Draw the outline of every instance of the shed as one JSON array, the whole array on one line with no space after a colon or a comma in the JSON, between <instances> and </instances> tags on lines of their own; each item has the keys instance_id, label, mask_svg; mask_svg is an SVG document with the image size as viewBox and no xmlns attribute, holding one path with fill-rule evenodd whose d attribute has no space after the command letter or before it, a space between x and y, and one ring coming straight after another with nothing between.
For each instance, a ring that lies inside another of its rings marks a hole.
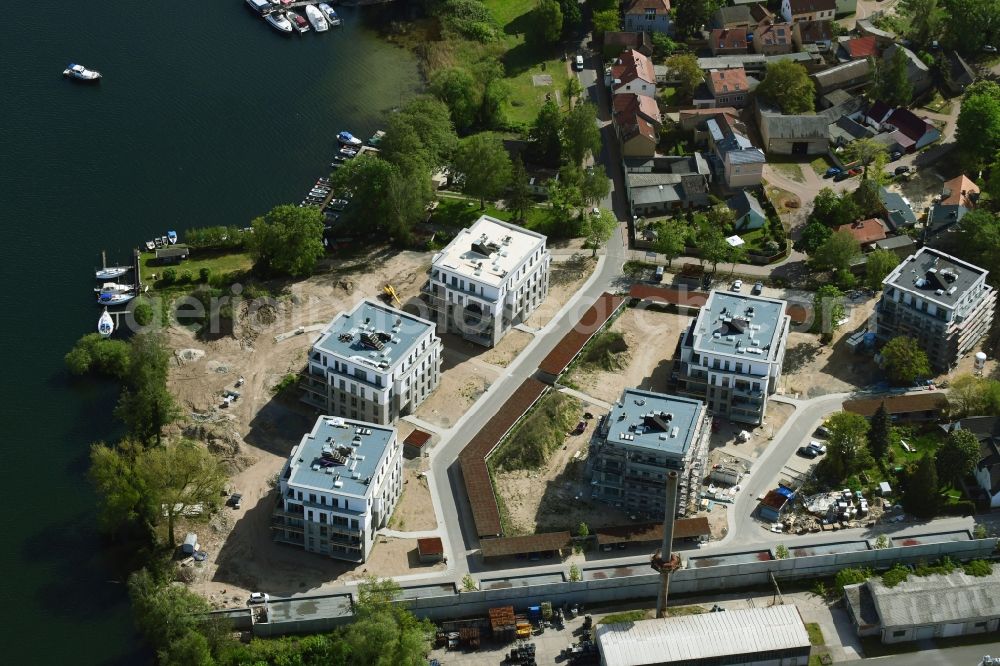
<instances>
[{"instance_id":1,"label":"shed","mask_svg":"<svg viewBox=\"0 0 1000 666\"><path fill-rule=\"evenodd\" d=\"M769 491L759 503L759 515L761 519L773 522L777 522L781 519L781 515L790 500L794 498L795 493L792 489L779 484L778 488Z\"/></svg>"},{"instance_id":2,"label":"shed","mask_svg":"<svg viewBox=\"0 0 1000 666\"><path fill-rule=\"evenodd\" d=\"M182 553L188 555L192 555L199 549L198 536L194 533L187 533L181 547Z\"/></svg>"},{"instance_id":3,"label":"shed","mask_svg":"<svg viewBox=\"0 0 1000 666\"><path fill-rule=\"evenodd\" d=\"M892 491L890 484L885 481L879 482L879 494L884 497L889 496Z\"/></svg>"},{"instance_id":4,"label":"shed","mask_svg":"<svg viewBox=\"0 0 1000 666\"><path fill-rule=\"evenodd\" d=\"M175 245L172 246L156 249L155 253L155 257L158 262L164 264L179 263L183 260L188 258L190 250L187 246Z\"/></svg>"},{"instance_id":5,"label":"shed","mask_svg":"<svg viewBox=\"0 0 1000 666\"><path fill-rule=\"evenodd\" d=\"M426 538L419 538L417 542L418 558L421 563L435 563L441 561L444 553L442 540L438 537L430 537Z\"/></svg>"},{"instance_id":6,"label":"shed","mask_svg":"<svg viewBox=\"0 0 1000 666\"><path fill-rule=\"evenodd\" d=\"M427 444L431 438L431 434L418 429L416 429L405 438L403 444L403 454L408 458L415 458L427 455Z\"/></svg>"}]
</instances>

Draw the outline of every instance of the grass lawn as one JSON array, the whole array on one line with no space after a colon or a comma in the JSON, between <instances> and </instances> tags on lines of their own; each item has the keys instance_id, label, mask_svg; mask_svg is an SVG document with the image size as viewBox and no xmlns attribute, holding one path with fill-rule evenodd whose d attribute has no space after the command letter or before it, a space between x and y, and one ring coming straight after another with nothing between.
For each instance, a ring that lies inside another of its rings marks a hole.
<instances>
[{"instance_id":1,"label":"grass lawn","mask_svg":"<svg viewBox=\"0 0 1000 666\"><path fill-rule=\"evenodd\" d=\"M660 88L657 95L658 99L663 102L667 106L675 106L680 105L685 101L678 94L677 88L673 87L665 86Z\"/></svg>"},{"instance_id":2,"label":"grass lawn","mask_svg":"<svg viewBox=\"0 0 1000 666\"><path fill-rule=\"evenodd\" d=\"M924 104L921 108L933 113L946 115L950 113L952 108L952 105L950 101L942 97L939 91L935 91L933 98L928 103Z\"/></svg>"},{"instance_id":3,"label":"grass lawn","mask_svg":"<svg viewBox=\"0 0 1000 666\"><path fill-rule=\"evenodd\" d=\"M631 622L647 619L648 610L633 610L610 614L604 617L597 622L600 624L609 624Z\"/></svg>"},{"instance_id":4,"label":"grass lawn","mask_svg":"<svg viewBox=\"0 0 1000 666\"><path fill-rule=\"evenodd\" d=\"M804 623L812 646L821 646L825 645L825 640L821 629L818 623L812 622L808 623Z\"/></svg>"},{"instance_id":5,"label":"grass lawn","mask_svg":"<svg viewBox=\"0 0 1000 666\"><path fill-rule=\"evenodd\" d=\"M430 222L453 227L457 230L469 226L483 214L489 215L508 222L512 220L512 214L506 210L500 210L488 202L485 209L480 209L478 200L451 196L438 198L438 205L433 214ZM532 229L544 223L546 215L546 209L539 207L533 207L527 214L524 226Z\"/></svg>"},{"instance_id":6,"label":"grass lawn","mask_svg":"<svg viewBox=\"0 0 1000 666\"><path fill-rule=\"evenodd\" d=\"M174 268L179 277L190 271L194 280L198 279L199 273L202 268L208 268L215 275L242 273L248 271L254 263L247 252L233 252L221 253L217 252L192 250L190 258L174 266L157 264L153 253L143 253L141 264L142 279L144 283L156 284L151 275L161 276L166 268Z\"/></svg>"},{"instance_id":7,"label":"grass lawn","mask_svg":"<svg viewBox=\"0 0 1000 666\"><path fill-rule=\"evenodd\" d=\"M799 164L784 162L771 162L770 165L774 170L785 177L800 183L804 182L805 179Z\"/></svg>"},{"instance_id":8,"label":"grass lawn","mask_svg":"<svg viewBox=\"0 0 1000 666\"><path fill-rule=\"evenodd\" d=\"M821 177L824 176L828 168L834 166L826 155L822 155L811 161L810 165L814 172Z\"/></svg>"},{"instance_id":9,"label":"grass lawn","mask_svg":"<svg viewBox=\"0 0 1000 666\"><path fill-rule=\"evenodd\" d=\"M764 227L763 227L740 234L740 237L745 241L745 247L749 250L763 250L763 242L765 231Z\"/></svg>"}]
</instances>

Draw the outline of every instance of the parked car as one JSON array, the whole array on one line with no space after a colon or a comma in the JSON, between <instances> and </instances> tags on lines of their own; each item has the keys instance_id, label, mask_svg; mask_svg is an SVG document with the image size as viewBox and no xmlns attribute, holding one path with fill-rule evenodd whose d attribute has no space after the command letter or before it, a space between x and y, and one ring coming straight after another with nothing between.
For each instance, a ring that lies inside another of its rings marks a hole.
<instances>
[{"instance_id":1,"label":"parked car","mask_svg":"<svg viewBox=\"0 0 1000 666\"><path fill-rule=\"evenodd\" d=\"M902 153L898 151L894 151L889 154L890 161L895 161L901 158L902 157Z\"/></svg>"},{"instance_id":2,"label":"parked car","mask_svg":"<svg viewBox=\"0 0 1000 666\"><path fill-rule=\"evenodd\" d=\"M833 181L839 182L847 179L851 176L850 172L842 171L833 176Z\"/></svg>"},{"instance_id":3,"label":"parked car","mask_svg":"<svg viewBox=\"0 0 1000 666\"><path fill-rule=\"evenodd\" d=\"M582 55L576 55L574 62L574 69L577 71L582 71L584 68L584 59Z\"/></svg>"},{"instance_id":4,"label":"parked car","mask_svg":"<svg viewBox=\"0 0 1000 666\"><path fill-rule=\"evenodd\" d=\"M587 425L586 421L579 421L575 428L572 432L573 435L579 435L583 433L586 429Z\"/></svg>"},{"instance_id":5,"label":"parked car","mask_svg":"<svg viewBox=\"0 0 1000 666\"><path fill-rule=\"evenodd\" d=\"M662 282L664 274L664 266L657 266L655 274L655 282Z\"/></svg>"},{"instance_id":6,"label":"parked car","mask_svg":"<svg viewBox=\"0 0 1000 666\"><path fill-rule=\"evenodd\" d=\"M827 451L827 446L816 440L811 440L808 445L808 447L813 449L820 454L825 454Z\"/></svg>"},{"instance_id":7,"label":"parked car","mask_svg":"<svg viewBox=\"0 0 1000 666\"><path fill-rule=\"evenodd\" d=\"M896 167L894 171L894 175L898 176L908 174L912 169L908 166L903 165L903 166Z\"/></svg>"},{"instance_id":8,"label":"parked car","mask_svg":"<svg viewBox=\"0 0 1000 666\"><path fill-rule=\"evenodd\" d=\"M830 436L830 432L828 428L824 425L820 425L815 431L815 435L819 437L827 438Z\"/></svg>"},{"instance_id":9,"label":"parked car","mask_svg":"<svg viewBox=\"0 0 1000 666\"><path fill-rule=\"evenodd\" d=\"M247 602L247 606L251 605L265 603L269 602L269 596L267 593L257 592L252 592Z\"/></svg>"},{"instance_id":10,"label":"parked car","mask_svg":"<svg viewBox=\"0 0 1000 666\"><path fill-rule=\"evenodd\" d=\"M829 167L826 171L823 178L828 178L833 177L841 173L843 171L837 167Z\"/></svg>"},{"instance_id":11,"label":"parked car","mask_svg":"<svg viewBox=\"0 0 1000 666\"><path fill-rule=\"evenodd\" d=\"M810 459L816 458L819 454L816 450L808 446L801 446L798 450L798 455Z\"/></svg>"},{"instance_id":12,"label":"parked car","mask_svg":"<svg viewBox=\"0 0 1000 666\"><path fill-rule=\"evenodd\" d=\"M997 53L998 50L997 47L990 45L984 45L983 47L983 51L989 53Z\"/></svg>"},{"instance_id":13,"label":"parked car","mask_svg":"<svg viewBox=\"0 0 1000 666\"><path fill-rule=\"evenodd\" d=\"M754 295L761 295L763 288L763 284L761 281L757 281L753 286L751 292Z\"/></svg>"},{"instance_id":14,"label":"parked car","mask_svg":"<svg viewBox=\"0 0 1000 666\"><path fill-rule=\"evenodd\" d=\"M242 495L239 493L233 493L228 499L226 503L228 507L229 506L235 509L240 509L241 505Z\"/></svg>"},{"instance_id":15,"label":"parked car","mask_svg":"<svg viewBox=\"0 0 1000 666\"><path fill-rule=\"evenodd\" d=\"M734 292L740 292L742 288L743 284L742 279L736 279L732 284L730 290Z\"/></svg>"}]
</instances>

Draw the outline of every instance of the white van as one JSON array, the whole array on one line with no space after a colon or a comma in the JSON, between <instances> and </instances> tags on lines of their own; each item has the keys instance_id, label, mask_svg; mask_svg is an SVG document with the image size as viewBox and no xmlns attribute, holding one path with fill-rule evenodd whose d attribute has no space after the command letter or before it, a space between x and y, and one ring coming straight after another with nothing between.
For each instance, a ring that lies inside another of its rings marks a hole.
<instances>
[{"instance_id":1,"label":"white van","mask_svg":"<svg viewBox=\"0 0 1000 666\"><path fill-rule=\"evenodd\" d=\"M574 62L574 69L577 71L582 71L584 68L584 60L582 55L576 55Z\"/></svg>"}]
</instances>

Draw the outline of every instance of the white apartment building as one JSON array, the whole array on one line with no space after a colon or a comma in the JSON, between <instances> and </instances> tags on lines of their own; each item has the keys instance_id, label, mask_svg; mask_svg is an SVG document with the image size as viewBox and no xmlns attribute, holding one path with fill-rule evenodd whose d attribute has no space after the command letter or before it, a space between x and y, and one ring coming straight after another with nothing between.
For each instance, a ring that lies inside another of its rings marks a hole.
<instances>
[{"instance_id":1,"label":"white apartment building","mask_svg":"<svg viewBox=\"0 0 1000 666\"><path fill-rule=\"evenodd\" d=\"M372 547L377 530L386 526L402 488L401 451L394 428L336 417L320 416L313 428L292 451L279 476L280 496L272 517L273 540L303 547L307 551L354 562L364 562Z\"/></svg>"},{"instance_id":2,"label":"white apartment building","mask_svg":"<svg viewBox=\"0 0 1000 666\"><path fill-rule=\"evenodd\" d=\"M511 328L525 320L540 304L547 294L551 256L546 247L546 237L523 228L483 215L469 229L464 229L440 252L434 256L429 280L423 288L439 330L461 334L464 339L488 347L496 345Z\"/></svg>"},{"instance_id":3,"label":"white apartment building","mask_svg":"<svg viewBox=\"0 0 1000 666\"><path fill-rule=\"evenodd\" d=\"M433 323L376 301L367 299L359 302L350 313L341 313L331 321L311 349L302 381L303 401L317 408L323 413L385 425L393 423L400 417L413 411L438 386L442 359L442 344Z\"/></svg>"},{"instance_id":4,"label":"white apartment building","mask_svg":"<svg viewBox=\"0 0 1000 666\"><path fill-rule=\"evenodd\" d=\"M713 290L691 325L682 335L680 347L680 361L677 379L679 392L704 400L714 415L745 423L760 424L765 413L768 397L775 392L781 373L790 324L784 300Z\"/></svg>"},{"instance_id":5,"label":"white apartment building","mask_svg":"<svg viewBox=\"0 0 1000 666\"><path fill-rule=\"evenodd\" d=\"M991 327L996 301L996 292L986 281L988 271L929 247L925 247L899 264L883 281L883 293L876 309L876 337L880 344L899 336L912 337L920 343L935 370L945 372L986 335Z\"/></svg>"}]
</instances>

